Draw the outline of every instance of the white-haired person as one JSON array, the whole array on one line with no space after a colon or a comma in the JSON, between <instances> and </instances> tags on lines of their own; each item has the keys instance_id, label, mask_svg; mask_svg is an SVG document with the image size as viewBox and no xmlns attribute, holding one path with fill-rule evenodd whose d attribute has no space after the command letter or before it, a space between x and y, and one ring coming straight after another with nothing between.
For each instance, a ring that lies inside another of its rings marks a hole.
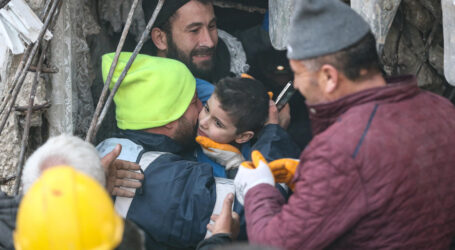
<instances>
[{"instance_id":1,"label":"white-haired person","mask_svg":"<svg viewBox=\"0 0 455 250\"><path fill-rule=\"evenodd\" d=\"M115 160L121 151L121 146L117 147L105 157L101 159L93 145L75 136L63 134L58 136L50 138L47 142L38 148L28 159L25 164L21 181L23 189L22 192L25 196L34 184L46 173L48 169L58 169L64 166L73 168L79 172L89 176L102 186L107 188L110 194L118 195L122 195L122 191L119 186L126 187L139 187L141 182L135 181L129 182L118 178L122 178L135 177L136 180L140 180L142 175L128 170L137 170L139 166L129 162L119 164L119 160ZM0 208L2 208L0 216L4 216L6 205L13 212L7 214L9 224L5 224L7 228L0 224L0 233L5 236L0 238L0 248L12 246L12 231L15 227L14 222L16 218L17 207L22 197L7 197L0 196ZM122 224L123 236L121 236L119 245L115 248L119 250L128 249L144 249L144 233L132 222L128 220L124 220ZM64 175L58 177L64 178Z\"/></svg>"},{"instance_id":2,"label":"white-haired person","mask_svg":"<svg viewBox=\"0 0 455 250\"><path fill-rule=\"evenodd\" d=\"M102 167L100 158L96 150L93 145L75 136L63 134L58 136L50 138L47 142L37 149L28 159L24 167L22 179L23 193L26 193L31 186L41 175L43 171L49 168L62 165L66 165L71 166L77 170L90 176L103 186L106 184L106 177Z\"/></svg>"},{"instance_id":3,"label":"white-haired person","mask_svg":"<svg viewBox=\"0 0 455 250\"><path fill-rule=\"evenodd\" d=\"M78 137L71 135L63 134L58 136L50 138L47 142L38 148L28 159L25 164L21 181L24 194L28 190L33 183L37 180L43 171L51 167L62 165L67 165L71 166L77 170L92 177L108 190L113 195L126 195L124 189L119 188L119 186L138 188L141 184L137 181L118 180L117 178L133 178L137 180L142 179L142 174L133 172L128 170L138 170L139 166L132 163L122 164L118 164L114 161L120 152L121 147L118 147L108 155L101 160L98 153L93 145L84 141Z\"/></svg>"}]
</instances>

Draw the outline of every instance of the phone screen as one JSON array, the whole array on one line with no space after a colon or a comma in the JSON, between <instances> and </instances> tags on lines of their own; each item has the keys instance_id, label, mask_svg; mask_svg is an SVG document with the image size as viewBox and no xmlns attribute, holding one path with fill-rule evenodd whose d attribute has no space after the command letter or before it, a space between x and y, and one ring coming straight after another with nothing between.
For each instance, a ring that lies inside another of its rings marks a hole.
<instances>
[{"instance_id":1,"label":"phone screen","mask_svg":"<svg viewBox=\"0 0 455 250\"><path fill-rule=\"evenodd\" d=\"M276 106L277 106L278 110L281 110L289 101L295 92L296 91L293 87L292 81L289 81L278 96L275 102Z\"/></svg>"}]
</instances>

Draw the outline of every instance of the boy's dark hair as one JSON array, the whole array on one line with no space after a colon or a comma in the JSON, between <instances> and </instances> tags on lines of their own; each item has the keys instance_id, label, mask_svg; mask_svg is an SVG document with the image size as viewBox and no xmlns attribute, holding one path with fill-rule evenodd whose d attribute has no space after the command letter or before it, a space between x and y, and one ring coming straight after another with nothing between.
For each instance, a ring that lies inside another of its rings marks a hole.
<instances>
[{"instance_id":1,"label":"boy's dark hair","mask_svg":"<svg viewBox=\"0 0 455 250\"><path fill-rule=\"evenodd\" d=\"M330 64L340 71L349 79L353 81L360 80L364 80L361 78L367 78L373 74L381 72L380 67L379 59L376 48L376 41L374 35L370 32L361 39L361 40L349 47L337 52L327 55L306 60L307 59L301 60L311 71L318 71L323 64ZM365 75L360 75L361 69L365 69L369 72Z\"/></svg>"},{"instance_id":2,"label":"boy's dark hair","mask_svg":"<svg viewBox=\"0 0 455 250\"><path fill-rule=\"evenodd\" d=\"M239 78L227 77L222 79L216 84L214 92L220 103L222 109L227 112L227 113L232 120L237 129L237 133L241 133L247 131L251 131L256 132L263 127L268 116L269 104L269 97L263 84L259 81L247 78Z\"/></svg>"}]
</instances>

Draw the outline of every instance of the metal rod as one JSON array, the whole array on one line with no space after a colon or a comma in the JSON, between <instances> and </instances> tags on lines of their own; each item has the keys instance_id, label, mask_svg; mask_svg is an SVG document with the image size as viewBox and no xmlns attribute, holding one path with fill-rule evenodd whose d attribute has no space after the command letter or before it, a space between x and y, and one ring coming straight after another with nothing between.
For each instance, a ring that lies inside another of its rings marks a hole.
<instances>
[{"instance_id":1,"label":"metal rod","mask_svg":"<svg viewBox=\"0 0 455 250\"><path fill-rule=\"evenodd\" d=\"M121 52L131 25L134 13L137 7L138 1L139 0L135 0L132 5L128 15L126 23L124 28L118 45L115 54L113 62L111 66L105 83L102 91L95 111L88 131L86 137L86 141L91 142L96 134L95 128L99 118L102 109L105 103L106 98L108 93L109 86L113 76Z\"/></svg>"},{"instance_id":2,"label":"metal rod","mask_svg":"<svg viewBox=\"0 0 455 250\"><path fill-rule=\"evenodd\" d=\"M49 7L52 0L47 0L45 4L43 9L42 10L40 14L40 19L43 20L44 20L44 19L48 13Z\"/></svg>"},{"instance_id":3,"label":"metal rod","mask_svg":"<svg viewBox=\"0 0 455 250\"><path fill-rule=\"evenodd\" d=\"M38 105L34 105L32 109L32 111L37 111L49 108L51 105L51 103L49 102L45 102L44 104ZM22 112L26 112L28 110L28 106L15 106L15 111Z\"/></svg>"},{"instance_id":4,"label":"metal rod","mask_svg":"<svg viewBox=\"0 0 455 250\"><path fill-rule=\"evenodd\" d=\"M16 178L16 176L10 176L8 177L0 178L0 185L4 185L10 181Z\"/></svg>"},{"instance_id":5,"label":"metal rod","mask_svg":"<svg viewBox=\"0 0 455 250\"><path fill-rule=\"evenodd\" d=\"M47 16L43 26L40 31L38 39L34 45L29 57L25 65L24 69L21 73L16 86L12 98L13 98L8 107L3 115L0 125L0 135L3 130L6 123L13 107L17 98L19 92L25 79L26 74L35 55L37 51L43 37L45 33L56 10L58 3L62 0L55 0L52 6L48 16Z\"/></svg>"},{"instance_id":6,"label":"metal rod","mask_svg":"<svg viewBox=\"0 0 455 250\"><path fill-rule=\"evenodd\" d=\"M159 0L157 5L154 11L152 16L147 25L146 28L142 34L141 38L133 52L130 58L118 79L113 88L104 106L100 116L96 125L93 132L88 136L85 140L91 142L94 137L95 137L98 130L105 116L114 96L118 89L121 83L125 77L132 64L147 38L148 38L153 25L165 1L166 0ZM109 84L109 82L106 83Z\"/></svg>"},{"instance_id":7,"label":"metal rod","mask_svg":"<svg viewBox=\"0 0 455 250\"><path fill-rule=\"evenodd\" d=\"M60 71L56 68L54 68L42 67L41 72L42 73L57 73ZM37 67L33 66L30 66L29 69L30 72L35 72L37 71Z\"/></svg>"},{"instance_id":8,"label":"metal rod","mask_svg":"<svg viewBox=\"0 0 455 250\"><path fill-rule=\"evenodd\" d=\"M21 142L21 149L18 162L16 168L17 173L16 174L17 177L15 183L14 189L14 193L16 196L19 192L22 173L25 156L25 152L27 147L28 139L29 136L32 111L36 94L36 90L39 83L39 80L41 75L41 71L45 54L47 49L47 42L44 42L41 50L41 54L38 60L37 71L34 77L31 90L29 99L29 103L26 115L24 131Z\"/></svg>"}]
</instances>

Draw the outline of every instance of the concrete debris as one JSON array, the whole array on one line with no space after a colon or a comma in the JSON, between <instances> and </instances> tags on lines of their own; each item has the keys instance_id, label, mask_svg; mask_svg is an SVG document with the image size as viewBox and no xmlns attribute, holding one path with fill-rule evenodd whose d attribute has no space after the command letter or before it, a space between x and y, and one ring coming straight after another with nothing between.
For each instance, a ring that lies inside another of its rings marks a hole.
<instances>
[{"instance_id":1,"label":"concrete debris","mask_svg":"<svg viewBox=\"0 0 455 250\"><path fill-rule=\"evenodd\" d=\"M431 88L442 86L443 82L442 78L438 75L435 71L428 63L425 63L421 66L420 70L417 75L416 75L419 87L425 87L427 86ZM431 85L433 86L428 86Z\"/></svg>"},{"instance_id":2,"label":"concrete debris","mask_svg":"<svg viewBox=\"0 0 455 250\"><path fill-rule=\"evenodd\" d=\"M246 54L243 47L241 42L236 38L228 33L222 30L218 29L218 35L220 39L222 39L228 48L230 56L231 56L230 67L230 71L236 75L236 76L240 76L243 72L244 73L248 72L249 68L249 66L246 62L247 58L246 59Z\"/></svg>"},{"instance_id":3,"label":"concrete debris","mask_svg":"<svg viewBox=\"0 0 455 250\"><path fill-rule=\"evenodd\" d=\"M400 4L402 0L374 0L370 1L358 0L351 0L351 7L363 17L370 25L372 31L376 38L377 42L377 46L379 53L381 53L385 44L386 38Z\"/></svg>"},{"instance_id":4,"label":"concrete debris","mask_svg":"<svg viewBox=\"0 0 455 250\"><path fill-rule=\"evenodd\" d=\"M424 0L418 1L403 0L398 10L386 39L385 45L381 57L384 67L384 71L389 75L416 74L419 84L419 86L439 94L443 93L447 85L446 80L448 74L447 67L445 72L441 69L447 65L442 63L443 58L441 53L445 53L444 58L447 60L446 52L455 45L455 39L443 42L442 27L442 17L438 15L437 9L441 9L441 1L437 0L427 0L422 4ZM449 29L455 30L455 11L451 20L453 26ZM444 36L451 32L444 30ZM455 64L455 57L451 66L453 68ZM451 4L452 0L445 0ZM447 9L443 7L443 12Z\"/></svg>"},{"instance_id":5,"label":"concrete debris","mask_svg":"<svg viewBox=\"0 0 455 250\"><path fill-rule=\"evenodd\" d=\"M440 22L442 17L442 12L441 5L440 1L436 1L420 0L420 4L423 6L435 17L436 21Z\"/></svg>"},{"instance_id":6,"label":"concrete debris","mask_svg":"<svg viewBox=\"0 0 455 250\"><path fill-rule=\"evenodd\" d=\"M14 55L23 53L28 44L36 42L43 24L33 11L24 0L12 0L2 9L0 9L0 39L6 42L7 45ZM46 31L44 39L49 40L53 37L51 31Z\"/></svg>"},{"instance_id":7,"label":"concrete debris","mask_svg":"<svg viewBox=\"0 0 455 250\"><path fill-rule=\"evenodd\" d=\"M431 30L433 25L433 21L436 19L431 14L419 1L411 0L403 0L403 4L406 6L403 8L406 20L414 26L419 30L425 35L429 33Z\"/></svg>"},{"instance_id":8,"label":"concrete debris","mask_svg":"<svg viewBox=\"0 0 455 250\"><path fill-rule=\"evenodd\" d=\"M436 44L429 49L429 62L432 67L439 73L437 74L443 75L444 73L444 64L443 66L444 51L443 47L438 44Z\"/></svg>"},{"instance_id":9,"label":"concrete debris","mask_svg":"<svg viewBox=\"0 0 455 250\"><path fill-rule=\"evenodd\" d=\"M100 12L100 18L105 21L107 21L111 25L114 32L122 32L123 26L126 22L130 8L134 0L99 0L98 4ZM140 37L142 33L145 29L147 20L145 20L142 7L142 1L139 1L133 17L133 21L131 26L129 32L136 37L136 41L139 41Z\"/></svg>"},{"instance_id":10,"label":"concrete debris","mask_svg":"<svg viewBox=\"0 0 455 250\"><path fill-rule=\"evenodd\" d=\"M455 69L454 71L455 65L455 0L443 0L441 1L443 13L443 23L444 45L444 70L446 79L451 85L455 86Z\"/></svg>"},{"instance_id":11,"label":"concrete debris","mask_svg":"<svg viewBox=\"0 0 455 250\"><path fill-rule=\"evenodd\" d=\"M32 72L28 72L25 79L23 87L19 93L18 100L17 98L16 106L24 107L28 107L29 103L29 98L31 90L34 77L37 73ZM43 78L40 78L38 83L34 101L34 105L42 105L48 102L46 99L45 83ZM31 118L31 127L38 127L42 125L42 112L33 112ZM20 122L26 122L23 118Z\"/></svg>"},{"instance_id":12,"label":"concrete debris","mask_svg":"<svg viewBox=\"0 0 455 250\"><path fill-rule=\"evenodd\" d=\"M289 13L293 13L294 8L296 0L269 0L269 29L271 42L274 48L278 50L285 50L287 45L288 35L288 31L290 26L290 22L291 16Z\"/></svg>"}]
</instances>

